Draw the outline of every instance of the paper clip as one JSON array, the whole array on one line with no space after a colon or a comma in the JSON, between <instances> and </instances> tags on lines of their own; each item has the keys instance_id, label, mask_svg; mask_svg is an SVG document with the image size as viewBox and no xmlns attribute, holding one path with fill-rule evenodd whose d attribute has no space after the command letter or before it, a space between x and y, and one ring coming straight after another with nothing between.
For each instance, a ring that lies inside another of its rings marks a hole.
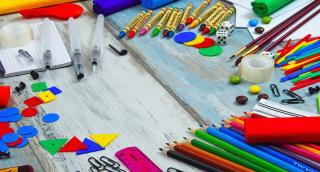
<instances>
[{"instance_id":1,"label":"paper clip","mask_svg":"<svg viewBox=\"0 0 320 172\"><path fill-rule=\"evenodd\" d=\"M276 84L270 84L270 88L272 92L275 97L280 97L280 93L278 88Z\"/></svg>"},{"instance_id":2,"label":"paper clip","mask_svg":"<svg viewBox=\"0 0 320 172\"><path fill-rule=\"evenodd\" d=\"M285 89L282 91L282 92L287 95L293 98L297 99L302 100L302 97L299 95L289 90Z\"/></svg>"},{"instance_id":3,"label":"paper clip","mask_svg":"<svg viewBox=\"0 0 320 172\"><path fill-rule=\"evenodd\" d=\"M167 170L167 172L184 172L182 171L172 167L169 167Z\"/></svg>"},{"instance_id":4,"label":"paper clip","mask_svg":"<svg viewBox=\"0 0 320 172\"><path fill-rule=\"evenodd\" d=\"M93 172L100 172L104 171L111 172L127 172L124 170L120 169L120 164L117 162L111 159L104 156L102 156L101 158L100 156L100 161L94 158L95 157L90 157L88 160L88 161L92 166L90 167L90 171Z\"/></svg>"},{"instance_id":5,"label":"paper clip","mask_svg":"<svg viewBox=\"0 0 320 172\"><path fill-rule=\"evenodd\" d=\"M282 102L280 103L285 104L298 104L306 102L302 99L285 99L280 101Z\"/></svg>"},{"instance_id":6,"label":"paper clip","mask_svg":"<svg viewBox=\"0 0 320 172\"><path fill-rule=\"evenodd\" d=\"M106 165L104 166L108 166L112 168L113 169L119 169L120 168L120 164L117 162L111 159L104 156L103 156L99 158L101 159L100 160Z\"/></svg>"},{"instance_id":7,"label":"paper clip","mask_svg":"<svg viewBox=\"0 0 320 172\"><path fill-rule=\"evenodd\" d=\"M88 161L92 166L90 167L90 171L93 172L95 172L104 170L104 165L98 161L98 160L93 157L90 157L88 160Z\"/></svg>"}]
</instances>

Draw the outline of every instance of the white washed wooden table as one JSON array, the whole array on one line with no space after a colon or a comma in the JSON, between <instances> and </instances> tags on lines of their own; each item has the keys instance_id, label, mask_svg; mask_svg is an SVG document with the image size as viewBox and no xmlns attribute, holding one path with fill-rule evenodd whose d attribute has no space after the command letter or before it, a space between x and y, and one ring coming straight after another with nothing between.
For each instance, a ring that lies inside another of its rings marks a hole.
<instances>
[{"instance_id":1,"label":"white washed wooden table","mask_svg":"<svg viewBox=\"0 0 320 172\"><path fill-rule=\"evenodd\" d=\"M120 29L135 15L143 8L138 6L107 17L105 21L105 36L103 56L96 72L91 73L90 54L91 47L90 43L92 38L95 18L90 9L91 3L87 1L82 3L89 10L77 20L78 26L81 30L81 39L85 62L85 79L77 81L75 75L74 68L70 67L52 71L47 76L43 76L39 81L46 81L48 85L54 85L63 90L56 101L42 106L38 109L40 113L36 118L24 119L18 123L19 126L26 125L35 125L39 130L39 135L31 140L31 144L22 149L12 149L10 159L0 161L0 168L18 165L32 164L37 171L71 171L88 171L89 167L87 159L92 156L97 158L103 155L116 159L113 153L127 146L137 146L165 171L170 166L189 172L197 170L160 154L158 148L164 146L166 142L180 140L185 136L192 136L186 131L187 127L196 127L199 123L208 122L220 123L221 119L232 113L236 114L251 109L255 103L254 96L248 96L251 100L246 107L234 104L234 97L240 94L247 94L247 90L250 83L244 83L235 87L228 84L228 76L235 71L231 64L226 62L228 57L239 48L251 39L248 32L243 29L236 30L229 44L225 46L223 56L211 59L207 59L200 56L196 49L181 46L170 40L164 40L160 37L153 39L148 36L118 42L115 37ZM44 139L59 138L76 136L82 139L91 133L119 133L120 135L106 150L79 156L71 153L60 153L52 156L40 147L38 141ZM23 76L1 79L1 83L9 84L15 87L21 80L28 84L27 90L21 95L13 94L11 104L23 109L23 100L34 95L30 89L30 85L34 82L28 74ZM69 51L69 43L67 25L65 21L54 21ZM107 47L109 43L113 45L120 44L127 47L131 51L128 55L119 57ZM42 114L55 112L60 114L60 120L52 124L44 124L41 120ZM4 16L0 16L0 25L11 21L22 20L18 13ZM297 107L311 111L316 111L315 102L310 99L306 104ZM182 0L172 5L179 7L185 6L187 2ZM281 73L277 70L274 82L277 83ZM260 84L266 91L269 83ZM196 7L201 1L192 0ZM281 84L281 88L288 87L288 84Z\"/></svg>"}]
</instances>

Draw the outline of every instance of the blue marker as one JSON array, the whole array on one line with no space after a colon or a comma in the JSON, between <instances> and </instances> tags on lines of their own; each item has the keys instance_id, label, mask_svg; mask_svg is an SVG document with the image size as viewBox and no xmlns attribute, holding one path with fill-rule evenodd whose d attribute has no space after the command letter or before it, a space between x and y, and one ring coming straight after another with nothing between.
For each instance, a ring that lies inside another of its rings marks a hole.
<instances>
[{"instance_id":1,"label":"blue marker","mask_svg":"<svg viewBox=\"0 0 320 172\"><path fill-rule=\"evenodd\" d=\"M315 64L300 70L290 74L286 76L281 78L280 81L280 82L284 82L288 80L292 79L302 74L310 71L316 68L320 67L320 62L319 62L315 63Z\"/></svg>"}]
</instances>

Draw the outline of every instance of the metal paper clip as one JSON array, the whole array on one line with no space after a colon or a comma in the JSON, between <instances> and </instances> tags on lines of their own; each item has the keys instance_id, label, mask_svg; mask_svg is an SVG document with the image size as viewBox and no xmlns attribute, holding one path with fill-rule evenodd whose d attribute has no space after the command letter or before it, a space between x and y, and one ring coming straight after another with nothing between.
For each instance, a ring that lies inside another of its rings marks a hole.
<instances>
[{"instance_id":1,"label":"metal paper clip","mask_svg":"<svg viewBox=\"0 0 320 172\"><path fill-rule=\"evenodd\" d=\"M285 99L280 101L282 102L280 103L285 104L298 104L306 102L302 99Z\"/></svg>"},{"instance_id":2,"label":"metal paper clip","mask_svg":"<svg viewBox=\"0 0 320 172\"><path fill-rule=\"evenodd\" d=\"M90 157L88 160L88 161L92 166L91 168L90 166L90 171L93 172L101 171L104 170L104 165L98 161L98 160L93 157Z\"/></svg>"},{"instance_id":3,"label":"metal paper clip","mask_svg":"<svg viewBox=\"0 0 320 172\"><path fill-rule=\"evenodd\" d=\"M103 156L101 157L100 158L100 159L105 165L106 166L112 167L112 169L118 169L120 166L121 165L117 162L111 159L104 156Z\"/></svg>"},{"instance_id":4,"label":"metal paper clip","mask_svg":"<svg viewBox=\"0 0 320 172\"><path fill-rule=\"evenodd\" d=\"M182 171L172 167L169 167L167 170L167 172L184 172Z\"/></svg>"},{"instance_id":5,"label":"metal paper clip","mask_svg":"<svg viewBox=\"0 0 320 172\"><path fill-rule=\"evenodd\" d=\"M276 84L270 84L270 88L272 92L275 97L280 97L280 93L278 88Z\"/></svg>"},{"instance_id":6,"label":"metal paper clip","mask_svg":"<svg viewBox=\"0 0 320 172\"><path fill-rule=\"evenodd\" d=\"M302 97L299 95L289 90L285 89L282 91L282 92L287 95L293 98L297 99L301 99L302 101Z\"/></svg>"}]
</instances>

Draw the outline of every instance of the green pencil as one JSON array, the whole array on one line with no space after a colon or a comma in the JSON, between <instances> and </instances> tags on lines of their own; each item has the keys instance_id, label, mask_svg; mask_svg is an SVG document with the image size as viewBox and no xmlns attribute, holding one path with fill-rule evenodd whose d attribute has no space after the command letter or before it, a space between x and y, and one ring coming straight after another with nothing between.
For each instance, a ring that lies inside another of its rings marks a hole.
<instances>
[{"instance_id":1,"label":"green pencil","mask_svg":"<svg viewBox=\"0 0 320 172\"><path fill-rule=\"evenodd\" d=\"M274 171L279 172L285 172L287 171L270 163L258 157L253 155L234 146L211 135L210 135L203 131L198 129L197 130L191 129L190 129L192 133L194 133L196 137L200 138L214 145L223 149L249 161L250 161L255 164L261 166L261 167L274 172Z\"/></svg>"},{"instance_id":2,"label":"green pencil","mask_svg":"<svg viewBox=\"0 0 320 172\"><path fill-rule=\"evenodd\" d=\"M302 75L298 77L293 79L292 82L293 83L294 83L307 78L314 78L320 76L320 71L314 73L312 72L305 74Z\"/></svg>"},{"instance_id":3,"label":"green pencil","mask_svg":"<svg viewBox=\"0 0 320 172\"><path fill-rule=\"evenodd\" d=\"M263 172L272 172L270 171L265 169L251 162L241 158L233 154L223 150L219 148L214 147L210 145L200 141L196 139L187 139L190 144L198 148L213 154L231 161L246 167L256 171Z\"/></svg>"}]
</instances>

